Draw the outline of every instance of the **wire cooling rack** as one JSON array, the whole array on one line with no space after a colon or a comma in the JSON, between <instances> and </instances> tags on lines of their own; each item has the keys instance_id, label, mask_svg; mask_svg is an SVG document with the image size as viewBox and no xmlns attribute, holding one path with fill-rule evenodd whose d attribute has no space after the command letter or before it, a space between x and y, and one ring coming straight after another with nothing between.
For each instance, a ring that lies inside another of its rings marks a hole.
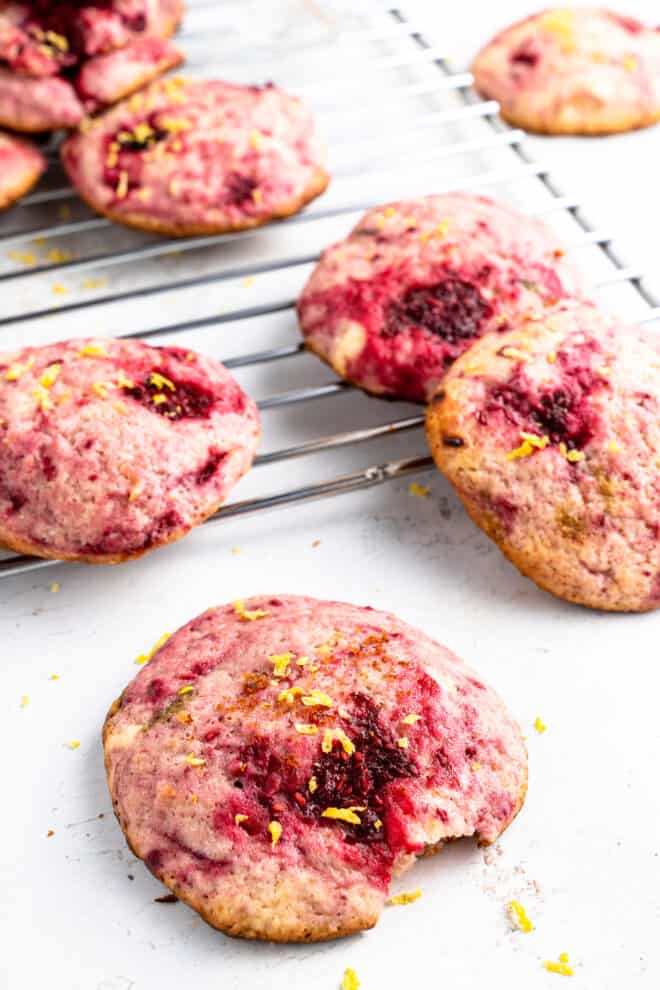
<instances>
[{"instance_id":1,"label":"wire cooling rack","mask_svg":"<svg viewBox=\"0 0 660 990\"><path fill-rule=\"evenodd\" d=\"M626 265L608 234L590 223L579 200L562 192L546 167L528 154L523 134L500 121L496 102L481 100L471 87L471 75L452 68L445 51L433 44L401 8L375 5L367 20L354 16L339 27L331 20L311 18L303 42L289 43L286 23L276 41L256 33L245 5L207 0L189 0L185 27L178 39L187 56L186 75L226 77L243 82L272 78L311 103L330 148L333 181L327 193L305 211L283 223L239 234L172 241L128 231L90 213L67 185L58 162L56 139L44 147L51 164L40 187L0 221L0 329L4 348L99 332L102 323L110 335L183 341L222 359L256 396L274 380L288 386L260 398L266 436L270 431L280 442L256 458L249 497L227 503L209 522L377 486L433 467L420 431L424 420L417 407L370 399L340 380L328 380L329 371L305 352L296 332L295 297L324 245L346 234L362 211L389 199L461 189L489 191L556 226L571 251L580 252L596 296L617 290L619 307L638 322L660 320L660 301L639 270ZM57 562L7 554L0 559L0 577L16 575ZM241 301L258 280L261 297L246 306ZM269 423L279 409L292 414L289 423ZM300 458L312 464L306 478L293 465ZM378 452L365 467L363 444ZM330 414L320 400L342 398ZM328 434L323 425L328 421L346 428ZM334 74L341 50L342 77ZM278 468L268 482L264 468ZM252 337L257 346L244 351Z\"/></svg>"}]
</instances>

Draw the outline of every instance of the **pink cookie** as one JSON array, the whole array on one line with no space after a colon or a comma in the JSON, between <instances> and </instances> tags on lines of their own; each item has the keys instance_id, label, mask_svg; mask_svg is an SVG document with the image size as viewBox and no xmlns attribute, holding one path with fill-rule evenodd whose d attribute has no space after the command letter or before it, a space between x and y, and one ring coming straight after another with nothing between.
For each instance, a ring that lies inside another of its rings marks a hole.
<instances>
[{"instance_id":1,"label":"pink cookie","mask_svg":"<svg viewBox=\"0 0 660 990\"><path fill-rule=\"evenodd\" d=\"M31 189L36 183L46 167L46 162L42 154L36 148L24 141L4 133L0 132L0 210L4 210Z\"/></svg>"},{"instance_id":2,"label":"pink cookie","mask_svg":"<svg viewBox=\"0 0 660 990\"><path fill-rule=\"evenodd\" d=\"M116 107L67 140L62 149L62 160L69 176L82 198L93 208L117 222L171 236L224 232L257 226L294 213L324 190L329 180L324 168L324 154L311 116L300 101L272 86L243 86L217 81L189 81L177 79L157 83Z\"/></svg>"},{"instance_id":3,"label":"pink cookie","mask_svg":"<svg viewBox=\"0 0 660 990\"><path fill-rule=\"evenodd\" d=\"M181 54L164 40L176 29L182 13L182 0L98 0L93 6L76 1L54 4L46 0L35 0L30 3L0 3L0 124L19 131L34 132L78 125L85 113L115 101L183 60ZM147 39L161 40L160 50L141 47ZM118 55L122 48L126 53L124 60ZM84 99L79 101L77 89Z\"/></svg>"},{"instance_id":4,"label":"pink cookie","mask_svg":"<svg viewBox=\"0 0 660 990\"><path fill-rule=\"evenodd\" d=\"M427 415L427 430L435 461L454 486L470 515L522 572L544 589L570 601L605 610L640 611L659 607L660 600L660 354L657 337L603 316L590 304L575 301L507 333L479 340L452 368L432 400Z\"/></svg>"},{"instance_id":5,"label":"pink cookie","mask_svg":"<svg viewBox=\"0 0 660 990\"><path fill-rule=\"evenodd\" d=\"M487 332L506 329L527 313L541 312L567 295L580 291L580 282L555 235L544 225L488 198L452 193L396 203L368 211L345 240L325 250L298 302L299 323L307 345L343 377L373 394L422 402L431 394L453 361L475 340Z\"/></svg>"},{"instance_id":6,"label":"pink cookie","mask_svg":"<svg viewBox=\"0 0 660 990\"><path fill-rule=\"evenodd\" d=\"M498 34L477 56L472 67L476 86L482 95L499 101L502 115L513 124L531 131L554 134L605 134L646 126L660 120L660 28L651 28L630 17L619 15L603 8L559 8L549 9L520 21Z\"/></svg>"},{"instance_id":7,"label":"pink cookie","mask_svg":"<svg viewBox=\"0 0 660 990\"><path fill-rule=\"evenodd\" d=\"M374 926L385 903L391 878L451 839L466 836L488 845L504 831L523 804L527 782L526 752L519 729L496 694L451 651L390 614L342 603L292 596L264 597L208 610L171 636L112 706L104 727L105 764L115 811L130 846L158 878L213 925L231 935L280 941L316 941L349 934Z\"/></svg>"},{"instance_id":8,"label":"pink cookie","mask_svg":"<svg viewBox=\"0 0 660 990\"><path fill-rule=\"evenodd\" d=\"M138 556L180 537L215 512L250 465L258 439L259 427L257 408L218 361L175 347L154 348L132 340L72 340L0 355L0 543L21 553L98 563L114 563Z\"/></svg>"}]
</instances>

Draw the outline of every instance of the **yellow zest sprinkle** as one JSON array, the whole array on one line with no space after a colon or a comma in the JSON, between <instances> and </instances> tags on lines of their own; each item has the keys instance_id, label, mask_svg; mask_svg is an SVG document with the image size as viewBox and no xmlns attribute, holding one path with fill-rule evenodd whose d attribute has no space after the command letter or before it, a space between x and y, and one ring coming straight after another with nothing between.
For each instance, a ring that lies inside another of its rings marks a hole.
<instances>
[{"instance_id":1,"label":"yellow zest sprinkle","mask_svg":"<svg viewBox=\"0 0 660 990\"><path fill-rule=\"evenodd\" d=\"M166 388L172 391L176 391L176 387L172 381L164 376L157 372L152 372L149 378L149 383L153 385L160 390Z\"/></svg>"},{"instance_id":2,"label":"yellow zest sprinkle","mask_svg":"<svg viewBox=\"0 0 660 990\"><path fill-rule=\"evenodd\" d=\"M39 407L44 411L51 411L54 407L52 402L50 399L46 390L38 386L33 392L33 395Z\"/></svg>"},{"instance_id":3,"label":"yellow zest sprinkle","mask_svg":"<svg viewBox=\"0 0 660 990\"><path fill-rule=\"evenodd\" d=\"M280 839L282 832L282 828L281 824L277 821L271 821L268 826L268 830L271 836L271 847L274 847Z\"/></svg>"},{"instance_id":4,"label":"yellow zest sprinkle","mask_svg":"<svg viewBox=\"0 0 660 990\"><path fill-rule=\"evenodd\" d=\"M585 454L581 451L576 450L572 449L567 452L566 457L567 460L572 463L577 463L585 459Z\"/></svg>"},{"instance_id":5,"label":"yellow zest sprinkle","mask_svg":"<svg viewBox=\"0 0 660 990\"><path fill-rule=\"evenodd\" d=\"M296 665L303 667L309 663L309 657L307 656L302 656L304 657L300 657L296 662Z\"/></svg>"},{"instance_id":6,"label":"yellow zest sprinkle","mask_svg":"<svg viewBox=\"0 0 660 990\"><path fill-rule=\"evenodd\" d=\"M382 827L383 822L379 819L376 819L374 823L374 828L379 831Z\"/></svg>"},{"instance_id":7,"label":"yellow zest sprinkle","mask_svg":"<svg viewBox=\"0 0 660 990\"><path fill-rule=\"evenodd\" d=\"M151 660L155 654L167 640L170 637L170 633L163 633L151 650L148 653L139 655L134 662L139 665L145 664Z\"/></svg>"},{"instance_id":8,"label":"yellow zest sprinkle","mask_svg":"<svg viewBox=\"0 0 660 990\"><path fill-rule=\"evenodd\" d=\"M118 199L124 199L128 192L128 174L125 170L121 170L119 175L119 179L115 194Z\"/></svg>"},{"instance_id":9,"label":"yellow zest sprinkle","mask_svg":"<svg viewBox=\"0 0 660 990\"><path fill-rule=\"evenodd\" d=\"M64 744L69 748L69 749L74 750L78 749L80 746L80 742L77 740L73 740Z\"/></svg>"},{"instance_id":10,"label":"yellow zest sprinkle","mask_svg":"<svg viewBox=\"0 0 660 990\"><path fill-rule=\"evenodd\" d=\"M143 202L146 202L150 200L152 196L152 190L148 187L142 187L135 192L139 200Z\"/></svg>"},{"instance_id":11,"label":"yellow zest sprinkle","mask_svg":"<svg viewBox=\"0 0 660 990\"><path fill-rule=\"evenodd\" d=\"M61 365L56 363L46 368L40 379L40 385L44 388L48 389L55 383L61 369Z\"/></svg>"},{"instance_id":12,"label":"yellow zest sprinkle","mask_svg":"<svg viewBox=\"0 0 660 990\"><path fill-rule=\"evenodd\" d=\"M282 677L286 676L288 667L294 656L292 653L284 653L282 654L274 654L269 656L268 659L273 665L274 669L273 674L274 677Z\"/></svg>"},{"instance_id":13,"label":"yellow zest sprinkle","mask_svg":"<svg viewBox=\"0 0 660 990\"><path fill-rule=\"evenodd\" d=\"M530 360L530 355L514 347L504 347L500 353L504 357L526 362Z\"/></svg>"},{"instance_id":14,"label":"yellow zest sprinkle","mask_svg":"<svg viewBox=\"0 0 660 990\"><path fill-rule=\"evenodd\" d=\"M295 730L299 733L305 735L313 735L318 732L318 728L315 724L299 723L295 723Z\"/></svg>"},{"instance_id":15,"label":"yellow zest sprinkle","mask_svg":"<svg viewBox=\"0 0 660 990\"><path fill-rule=\"evenodd\" d=\"M20 706L21 708L25 708L29 705L29 701L30 701L29 697L27 694L23 695L21 699Z\"/></svg>"},{"instance_id":16,"label":"yellow zest sprinkle","mask_svg":"<svg viewBox=\"0 0 660 990\"><path fill-rule=\"evenodd\" d=\"M167 396L162 393L157 393L153 395L152 400L154 404L159 405L167 402Z\"/></svg>"},{"instance_id":17,"label":"yellow zest sprinkle","mask_svg":"<svg viewBox=\"0 0 660 990\"><path fill-rule=\"evenodd\" d=\"M422 486L415 482L414 482L409 485L409 494L421 497L425 497L429 495L430 491L430 487Z\"/></svg>"},{"instance_id":18,"label":"yellow zest sprinkle","mask_svg":"<svg viewBox=\"0 0 660 990\"><path fill-rule=\"evenodd\" d=\"M311 776L308 782L308 788L309 792L313 794L317 790L318 784L316 776Z\"/></svg>"},{"instance_id":19,"label":"yellow zest sprinkle","mask_svg":"<svg viewBox=\"0 0 660 990\"><path fill-rule=\"evenodd\" d=\"M237 547L233 547L235 548L231 548L231 553L235 555L236 555L241 553L241 549Z\"/></svg>"},{"instance_id":20,"label":"yellow zest sprinkle","mask_svg":"<svg viewBox=\"0 0 660 990\"><path fill-rule=\"evenodd\" d=\"M67 39L63 36L49 29L45 34L46 39L56 48L62 52L67 52L69 48Z\"/></svg>"},{"instance_id":21,"label":"yellow zest sprinkle","mask_svg":"<svg viewBox=\"0 0 660 990\"><path fill-rule=\"evenodd\" d=\"M538 715L534 722L534 727L538 733L542 734L546 731L547 727L546 725Z\"/></svg>"},{"instance_id":22,"label":"yellow zest sprinkle","mask_svg":"<svg viewBox=\"0 0 660 990\"><path fill-rule=\"evenodd\" d=\"M292 687L282 690L277 698L278 702L286 702L289 704L293 704L296 696L303 694L303 689L299 687Z\"/></svg>"},{"instance_id":23,"label":"yellow zest sprinkle","mask_svg":"<svg viewBox=\"0 0 660 990\"><path fill-rule=\"evenodd\" d=\"M402 894L391 896L387 902L390 905L405 905L413 902L421 898L422 892L420 888L416 888L414 891L401 893Z\"/></svg>"},{"instance_id":24,"label":"yellow zest sprinkle","mask_svg":"<svg viewBox=\"0 0 660 990\"><path fill-rule=\"evenodd\" d=\"M414 713L410 713L401 720L402 724L409 725L414 725L417 721L421 720L422 716L418 714Z\"/></svg>"},{"instance_id":25,"label":"yellow zest sprinkle","mask_svg":"<svg viewBox=\"0 0 660 990\"><path fill-rule=\"evenodd\" d=\"M256 188L252 190L252 197L254 204L258 206L261 205L263 197L261 188Z\"/></svg>"},{"instance_id":26,"label":"yellow zest sprinkle","mask_svg":"<svg viewBox=\"0 0 660 990\"><path fill-rule=\"evenodd\" d=\"M316 689L312 689L310 694L302 697L302 703L308 707L332 707L333 703L332 699L326 694Z\"/></svg>"},{"instance_id":27,"label":"yellow zest sprinkle","mask_svg":"<svg viewBox=\"0 0 660 990\"><path fill-rule=\"evenodd\" d=\"M86 357L107 358L110 356L103 346L99 345L90 344L84 346L78 353L78 357Z\"/></svg>"},{"instance_id":28,"label":"yellow zest sprinkle","mask_svg":"<svg viewBox=\"0 0 660 990\"><path fill-rule=\"evenodd\" d=\"M175 714L175 720L182 724L189 724L193 721L191 716L189 712L180 711Z\"/></svg>"},{"instance_id":29,"label":"yellow zest sprinkle","mask_svg":"<svg viewBox=\"0 0 660 990\"><path fill-rule=\"evenodd\" d=\"M271 613L267 610L260 609L252 610L247 610L245 609L243 600L236 600L233 604L236 613L240 621L255 621L266 617Z\"/></svg>"},{"instance_id":30,"label":"yellow zest sprinkle","mask_svg":"<svg viewBox=\"0 0 660 990\"><path fill-rule=\"evenodd\" d=\"M118 413L123 414L127 413L127 408L125 404L121 401L113 402L113 407Z\"/></svg>"},{"instance_id":31,"label":"yellow zest sprinkle","mask_svg":"<svg viewBox=\"0 0 660 990\"><path fill-rule=\"evenodd\" d=\"M52 286L53 293L60 295L66 294L68 290L67 290L65 286L59 283L57 283Z\"/></svg>"},{"instance_id":32,"label":"yellow zest sprinkle","mask_svg":"<svg viewBox=\"0 0 660 990\"><path fill-rule=\"evenodd\" d=\"M31 368L34 363L34 357L32 356L23 364L17 362L13 363L7 370L5 374L5 379L8 381L17 381L25 372Z\"/></svg>"},{"instance_id":33,"label":"yellow zest sprinkle","mask_svg":"<svg viewBox=\"0 0 660 990\"><path fill-rule=\"evenodd\" d=\"M55 674L51 674L49 678L49 680L54 681L59 679L59 675Z\"/></svg>"},{"instance_id":34,"label":"yellow zest sprinkle","mask_svg":"<svg viewBox=\"0 0 660 990\"><path fill-rule=\"evenodd\" d=\"M343 730L339 728L334 730L334 737L340 742L345 753L350 756L355 752L355 746Z\"/></svg>"},{"instance_id":35,"label":"yellow zest sprinkle","mask_svg":"<svg viewBox=\"0 0 660 990\"><path fill-rule=\"evenodd\" d=\"M391 219L396 216L396 212L393 207L389 206L384 210L383 215L386 219Z\"/></svg>"},{"instance_id":36,"label":"yellow zest sprinkle","mask_svg":"<svg viewBox=\"0 0 660 990\"><path fill-rule=\"evenodd\" d=\"M191 753L186 756L186 761L189 766L194 767L201 767L206 764L206 760L203 758L194 756L194 753Z\"/></svg>"},{"instance_id":37,"label":"yellow zest sprinkle","mask_svg":"<svg viewBox=\"0 0 660 990\"><path fill-rule=\"evenodd\" d=\"M90 278L83 280L82 287L89 290L103 287L107 284L108 280L105 278Z\"/></svg>"},{"instance_id":38,"label":"yellow zest sprinkle","mask_svg":"<svg viewBox=\"0 0 660 990\"><path fill-rule=\"evenodd\" d=\"M397 744L400 748L404 749L408 748L408 739L405 737L401 737L397 739Z\"/></svg>"},{"instance_id":39,"label":"yellow zest sprinkle","mask_svg":"<svg viewBox=\"0 0 660 990\"><path fill-rule=\"evenodd\" d=\"M343 821L350 824L361 825L361 820L357 813L366 810L365 806L352 806L347 808L328 807L322 812L322 816L330 819Z\"/></svg>"},{"instance_id":40,"label":"yellow zest sprinkle","mask_svg":"<svg viewBox=\"0 0 660 990\"><path fill-rule=\"evenodd\" d=\"M565 976L571 976L575 974L573 968L569 963L567 953L560 953L558 962L550 961L545 961L543 964L544 968L549 972Z\"/></svg>"},{"instance_id":41,"label":"yellow zest sprinkle","mask_svg":"<svg viewBox=\"0 0 660 990\"><path fill-rule=\"evenodd\" d=\"M182 696L193 692L194 690L192 685L185 685L178 689L178 695Z\"/></svg>"},{"instance_id":42,"label":"yellow zest sprinkle","mask_svg":"<svg viewBox=\"0 0 660 990\"><path fill-rule=\"evenodd\" d=\"M159 126L168 131L173 132L183 131L189 129L193 126L190 121L184 118L164 118L159 122Z\"/></svg>"},{"instance_id":43,"label":"yellow zest sprinkle","mask_svg":"<svg viewBox=\"0 0 660 990\"><path fill-rule=\"evenodd\" d=\"M117 373L117 388L134 388L134 382L127 377L121 369Z\"/></svg>"},{"instance_id":44,"label":"yellow zest sprinkle","mask_svg":"<svg viewBox=\"0 0 660 990\"><path fill-rule=\"evenodd\" d=\"M555 363L557 357L556 352L551 352L547 354L546 359L547 363L551 364Z\"/></svg>"},{"instance_id":45,"label":"yellow zest sprinkle","mask_svg":"<svg viewBox=\"0 0 660 990\"><path fill-rule=\"evenodd\" d=\"M235 825L239 825L243 822L248 820L249 816L247 814L237 813L234 817Z\"/></svg>"},{"instance_id":46,"label":"yellow zest sprinkle","mask_svg":"<svg viewBox=\"0 0 660 990\"><path fill-rule=\"evenodd\" d=\"M346 968L342 980L341 990L359 990L360 982L355 971L351 968Z\"/></svg>"},{"instance_id":47,"label":"yellow zest sprinkle","mask_svg":"<svg viewBox=\"0 0 660 990\"><path fill-rule=\"evenodd\" d=\"M624 57L623 62L623 67L626 72L632 72L636 69L637 65L637 59L633 56L629 55Z\"/></svg>"},{"instance_id":48,"label":"yellow zest sprinkle","mask_svg":"<svg viewBox=\"0 0 660 990\"><path fill-rule=\"evenodd\" d=\"M508 909L512 920L519 930L525 933L529 933L533 931L534 927L526 912L525 908L517 900L512 900L508 905Z\"/></svg>"},{"instance_id":49,"label":"yellow zest sprinkle","mask_svg":"<svg viewBox=\"0 0 660 990\"><path fill-rule=\"evenodd\" d=\"M37 258L32 252L21 252L12 250L7 253L9 259L29 267L36 264Z\"/></svg>"},{"instance_id":50,"label":"yellow zest sprinkle","mask_svg":"<svg viewBox=\"0 0 660 990\"><path fill-rule=\"evenodd\" d=\"M329 644L325 643L318 647L317 652L322 656L326 657L332 654L332 650Z\"/></svg>"},{"instance_id":51,"label":"yellow zest sprinkle","mask_svg":"<svg viewBox=\"0 0 660 990\"><path fill-rule=\"evenodd\" d=\"M322 742L322 751L327 754L331 752L332 750L334 738L332 730L326 729L324 732L324 736Z\"/></svg>"},{"instance_id":52,"label":"yellow zest sprinkle","mask_svg":"<svg viewBox=\"0 0 660 990\"><path fill-rule=\"evenodd\" d=\"M113 387L112 383L99 381L93 383L91 387L93 392L100 398L103 399L107 398L108 389Z\"/></svg>"},{"instance_id":53,"label":"yellow zest sprinkle","mask_svg":"<svg viewBox=\"0 0 660 990\"><path fill-rule=\"evenodd\" d=\"M621 448L617 441L615 439L611 439L608 444L608 450L612 453L616 453L620 452Z\"/></svg>"},{"instance_id":54,"label":"yellow zest sprinkle","mask_svg":"<svg viewBox=\"0 0 660 990\"><path fill-rule=\"evenodd\" d=\"M260 150L263 146L263 137L261 133L257 130L253 130L249 137L249 142L251 146L254 150Z\"/></svg>"},{"instance_id":55,"label":"yellow zest sprinkle","mask_svg":"<svg viewBox=\"0 0 660 990\"><path fill-rule=\"evenodd\" d=\"M253 285L254 283L254 276L245 276L242 281L242 285L245 287L249 287Z\"/></svg>"},{"instance_id":56,"label":"yellow zest sprinkle","mask_svg":"<svg viewBox=\"0 0 660 990\"><path fill-rule=\"evenodd\" d=\"M532 455L535 449L543 450L549 442L548 436L539 436L534 434L521 431L520 435L522 442L519 447L515 448L506 455L506 460L513 460L517 458L522 458Z\"/></svg>"},{"instance_id":57,"label":"yellow zest sprinkle","mask_svg":"<svg viewBox=\"0 0 660 990\"><path fill-rule=\"evenodd\" d=\"M52 248L47 253L48 260L55 264L65 263L73 259L73 253L70 251L57 248Z\"/></svg>"},{"instance_id":58,"label":"yellow zest sprinkle","mask_svg":"<svg viewBox=\"0 0 660 990\"><path fill-rule=\"evenodd\" d=\"M60 584L56 582L53 582L50 587L50 591L51 593L55 593L59 592L60 588Z\"/></svg>"}]
</instances>

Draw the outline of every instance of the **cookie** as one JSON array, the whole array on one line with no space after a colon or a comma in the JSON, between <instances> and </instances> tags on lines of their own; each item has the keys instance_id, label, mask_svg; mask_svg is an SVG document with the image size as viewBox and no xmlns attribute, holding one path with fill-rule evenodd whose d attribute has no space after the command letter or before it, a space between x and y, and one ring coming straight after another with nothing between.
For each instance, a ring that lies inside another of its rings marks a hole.
<instances>
[{"instance_id":1,"label":"cookie","mask_svg":"<svg viewBox=\"0 0 660 990\"><path fill-rule=\"evenodd\" d=\"M260 425L256 408L219 361L176 347L155 348L133 340L72 340L0 355L0 544L24 554L95 563L114 563L138 556L178 538L215 512L252 461Z\"/></svg>"},{"instance_id":2,"label":"cookie","mask_svg":"<svg viewBox=\"0 0 660 990\"><path fill-rule=\"evenodd\" d=\"M83 64L76 80L77 93L87 112L92 113L110 105L139 90L152 81L183 62L183 54L167 40L156 38L143 38L113 52L93 58Z\"/></svg>"},{"instance_id":3,"label":"cookie","mask_svg":"<svg viewBox=\"0 0 660 990\"><path fill-rule=\"evenodd\" d=\"M329 364L342 377L373 394L421 403L431 394L453 361L476 339L488 331L504 331L525 313L541 312L568 294L580 292L580 279L566 260L557 236L539 222L487 198L458 193L399 202L368 211L345 240L325 250L304 289L298 304L299 322L307 347Z\"/></svg>"},{"instance_id":4,"label":"cookie","mask_svg":"<svg viewBox=\"0 0 660 990\"><path fill-rule=\"evenodd\" d=\"M264 597L211 609L184 626L161 647L110 709L104 728L105 766L115 811L131 849L159 879L214 926L231 935L277 941L316 941L346 935L374 926L382 912L391 878L451 839L466 836L488 845L504 831L523 804L527 780L526 752L519 729L496 694L475 673L445 647L390 614L352 605L296 596Z\"/></svg>"},{"instance_id":5,"label":"cookie","mask_svg":"<svg viewBox=\"0 0 660 990\"><path fill-rule=\"evenodd\" d=\"M651 28L632 18L601 8L557 8L544 11L518 22L500 33L479 52L472 67L475 86L484 97L498 100L503 118L529 131L551 134L607 134L646 126L660 120L660 28Z\"/></svg>"},{"instance_id":6,"label":"cookie","mask_svg":"<svg viewBox=\"0 0 660 990\"><path fill-rule=\"evenodd\" d=\"M473 520L492 538L515 565L542 588L562 598L594 608L617 611L644 611L660 605L660 354L656 337L602 315L591 304L574 302L504 334L481 339L452 368L429 405L427 416L428 437L437 466L449 479Z\"/></svg>"},{"instance_id":7,"label":"cookie","mask_svg":"<svg viewBox=\"0 0 660 990\"><path fill-rule=\"evenodd\" d=\"M312 118L300 101L271 85L245 86L217 81L192 81L172 79L159 82L109 111L63 143L61 155L65 169L80 195L94 209L118 223L170 236L220 233L254 227L296 212L325 189L328 182L323 153Z\"/></svg>"},{"instance_id":8,"label":"cookie","mask_svg":"<svg viewBox=\"0 0 660 990\"><path fill-rule=\"evenodd\" d=\"M0 132L0 211L5 209L30 190L36 183L45 170L47 163L41 152L28 143L13 136Z\"/></svg>"},{"instance_id":9,"label":"cookie","mask_svg":"<svg viewBox=\"0 0 660 990\"><path fill-rule=\"evenodd\" d=\"M181 53L164 40L176 29L182 13L182 0L107 0L93 6L78 2L52 4L43 2L5 4L0 12L0 124L19 131L34 132L77 126L86 114L116 101L183 60ZM145 47L146 40L161 41L160 47ZM118 54L125 49L124 59Z\"/></svg>"}]
</instances>

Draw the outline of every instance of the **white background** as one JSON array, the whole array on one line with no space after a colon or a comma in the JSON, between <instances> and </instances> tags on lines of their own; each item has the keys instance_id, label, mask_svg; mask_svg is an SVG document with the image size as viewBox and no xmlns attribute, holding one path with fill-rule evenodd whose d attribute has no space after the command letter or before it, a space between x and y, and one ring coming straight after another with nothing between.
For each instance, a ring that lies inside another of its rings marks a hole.
<instances>
[{"instance_id":1,"label":"white background","mask_svg":"<svg viewBox=\"0 0 660 990\"><path fill-rule=\"evenodd\" d=\"M409 495L407 479L358 494L204 527L175 546L119 568L57 566L0 582L0 651L3 673L2 957L0 968L7 990L36 986L62 990L172 990L183 986L229 990L337 988L346 965L356 969L364 990L495 987L552 989L564 978L544 972L542 961L567 951L575 967L574 988L656 988L660 981L657 938L660 919L659 676L657 615L625 616L598 614L554 600L523 579L467 520L442 478L430 472L416 479L432 488L428 499ZM407 907L388 908L374 932L314 948L235 942L212 930L184 906L154 903L164 890L128 851L111 812L103 771L100 728L110 702L137 671L132 660L158 639L210 605L259 592L311 594L389 609L434 635L468 660L499 690L524 728L530 753L530 789L525 809L494 849L485 852L464 841L416 867L397 888L423 887L423 899ZM598 227L617 234L628 261L657 274L659 128L637 134L597 140L530 139L536 157L552 164L566 191L582 194ZM31 324L4 332L8 347L19 341L146 327L299 289L304 270L224 286L217 300L212 290L152 298L143 304ZM479 4L465 0L443 13L441 3L404 4L463 69L475 48L503 23L530 10L526 3ZM264 448L417 411L348 395L265 417ZM241 24L234 43L248 46L271 33L280 41L298 29L315 33L320 13L348 21L375 15L379 5L309 3L227 3L226 16ZM425 452L419 431L386 446L286 463L265 478L261 468L242 483L237 497L290 487L392 457ZM195 336L194 345L222 356L296 340L295 322L287 314L238 326L229 324ZM258 396L332 377L311 358L245 373L240 379ZM354 218L259 236L269 249L299 254L345 232ZM334 64L322 73L348 108L361 105L363 88L341 88L351 66L338 45ZM28 280L16 291L2 287L0 314L44 303L49 287L37 292ZM523 903L536 928L530 935L512 931L504 909L513 896ZM337 179L332 195L374 186L363 174L351 186ZM410 192L412 171L405 167L398 188L383 189L383 196ZM655 4L639 2L624 8L653 20ZM602 303L627 308L632 297L603 294ZM240 66L219 61L215 72L239 77ZM532 728L538 714L549 726L542 736ZM412 164L421 136L408 146ZM424 177L425 191L433 191L433 173ZM74 738L82 744L74 752L64 745ZM197 10L194 25L204 24L206 15ZM129 276L115 273L113 286Z\"/></svg>"}]
</instances>

